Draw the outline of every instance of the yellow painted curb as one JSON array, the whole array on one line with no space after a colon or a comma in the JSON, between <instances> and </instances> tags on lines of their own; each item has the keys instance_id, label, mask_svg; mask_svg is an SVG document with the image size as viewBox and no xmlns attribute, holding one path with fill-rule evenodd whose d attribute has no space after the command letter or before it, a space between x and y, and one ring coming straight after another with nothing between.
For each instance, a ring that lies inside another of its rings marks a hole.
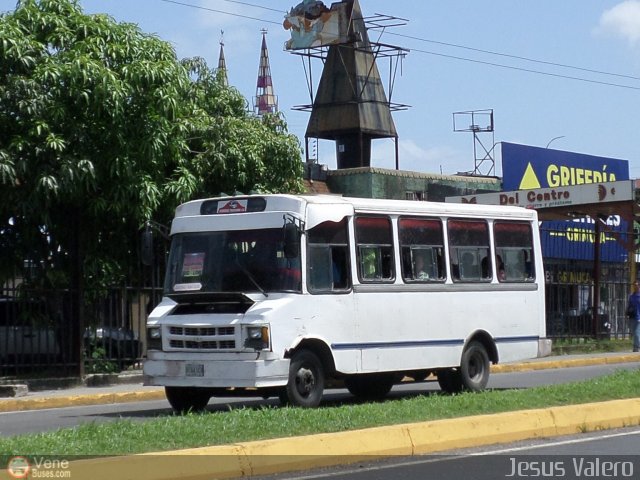
<instances>
[{"instance_id":1,"label":"yellow painted curb","mask_svg":"<svg viewBox=\"0 0 640 480\"><path fill-rule=\"evenodd\" d=\"M640 354L636 353L630 353L625 355L595 357L569 358L556 360L523 362L515 364L499 364L491 366L491 373L504 373L522 371L538 370L579 367L599 365L612 364L629 363L640 362Z\"/></svg>"},{"instance_id":2,"label":"yellow painted curb","mask_svg":"<svg viewBox=\"0 0 640 480\"><path fill-rule=\"evenodd\" d=\"M77 406L82 406L132 402L152 400L161 400L165 399L164 389L153 389L155 390L128 392L104 393L69 396L54 396L42 398L21 398L0 400L0 412L22 411Z\"/></svg>"},{"instance_id":3,"label":"yellow painted curb","mask_svg":"<svg viewBox=\"0 0 640 480\"><path fill-rule=\"evenodd\" d=\"M439 452L452 449L501 443L636 425L640 425L640 398L623 400L467 417L335 433L314 435L159 453L75 461L70 463L71 478L99 480L104 479L166 480L181 479L195 480L232 478L330 466L387 456L405 456Z\"/></svg>"}]
</instances>

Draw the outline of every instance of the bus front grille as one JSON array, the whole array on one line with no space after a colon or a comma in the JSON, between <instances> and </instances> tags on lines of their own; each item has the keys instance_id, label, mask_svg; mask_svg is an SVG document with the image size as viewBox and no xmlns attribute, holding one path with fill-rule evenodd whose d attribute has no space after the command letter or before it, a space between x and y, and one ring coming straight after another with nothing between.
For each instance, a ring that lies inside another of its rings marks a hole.
<instances>
[{"instance_id":1,"label":"bus front grille","mask_svg":"<svg viewBox=\"0 0 640 480\"><path fill-rule=\"evenodd\" d=\"M215 351L224 350L235 350L237 344L235 336L236 332L234 327L219 327L177 326L169 326L169 348L172 349L190 351L202 351L211 350Z\"/></svg>"}]
</instances>

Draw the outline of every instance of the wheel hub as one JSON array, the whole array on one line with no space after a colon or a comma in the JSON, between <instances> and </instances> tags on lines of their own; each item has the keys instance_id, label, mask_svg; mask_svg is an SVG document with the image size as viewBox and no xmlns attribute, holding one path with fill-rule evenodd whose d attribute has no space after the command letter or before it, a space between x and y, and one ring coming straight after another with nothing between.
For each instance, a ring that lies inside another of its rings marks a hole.
<instances>
[{"instance_id":1,"label":"wheel hub","mask_svg":"<svg viewBox=\"0 0 640 480\"><path fill-rule=\"evenodd\" d=\"M315 384L315 378L313 373L310 369L306 368L300 368L296 375L296 385L299 392L303 394L309 394L312 390Z\"/></svg>"}]
</instances>

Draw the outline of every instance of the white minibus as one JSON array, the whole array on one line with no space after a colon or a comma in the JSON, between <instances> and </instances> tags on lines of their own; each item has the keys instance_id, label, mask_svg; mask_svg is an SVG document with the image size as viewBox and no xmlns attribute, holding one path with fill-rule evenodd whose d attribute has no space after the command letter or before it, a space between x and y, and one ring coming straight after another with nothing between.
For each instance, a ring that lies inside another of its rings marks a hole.
<instances>
[{"instance_id":1,"label":"white minibus","mask_svg":"<svg viewBox=\"0 0 640 480\"><path fill-rule=\"evenodd\" d=\"M144 365L145 385L164 386L169 402L176 411L203 410L212 396L277 396L285 404L304 407L318 406L326 388L343 387L361 398L381 398L399 381L423 381L432 374L444 392L479 391L487 385L491 363L508 362L548 355L551 346L545 335L544 277L536 211L517 207L353 198L336 196L252 195L191 201L178 207L171 228L172 239L162 301L152 312L147 321L147 358Z\"/></svg>"}]
</instances>

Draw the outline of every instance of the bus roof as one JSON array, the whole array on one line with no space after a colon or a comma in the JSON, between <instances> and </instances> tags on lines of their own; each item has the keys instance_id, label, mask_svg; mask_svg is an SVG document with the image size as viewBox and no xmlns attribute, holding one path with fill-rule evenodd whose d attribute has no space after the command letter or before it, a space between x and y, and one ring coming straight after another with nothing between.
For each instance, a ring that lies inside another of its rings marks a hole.
<instances>
[{"instance_id":1,"label":"bus roof","mask_svg":"<svg viewBox=\"0 0 640 480\"><path fill-rule=\"evenodd\" d=\"M531 221L537 220L537 211L513 206L480 205L406 200L376 199L349 197L327 194L309 195L265 194L230 197L221 197L196 200L180 205L176 210L176 217L224 214L235 214L265 212L291 212L303 215L308 205L334 205L348 208L354 212L410 215L459 216L507 218L518 218Z\"/></svg>"}]
</instances>

